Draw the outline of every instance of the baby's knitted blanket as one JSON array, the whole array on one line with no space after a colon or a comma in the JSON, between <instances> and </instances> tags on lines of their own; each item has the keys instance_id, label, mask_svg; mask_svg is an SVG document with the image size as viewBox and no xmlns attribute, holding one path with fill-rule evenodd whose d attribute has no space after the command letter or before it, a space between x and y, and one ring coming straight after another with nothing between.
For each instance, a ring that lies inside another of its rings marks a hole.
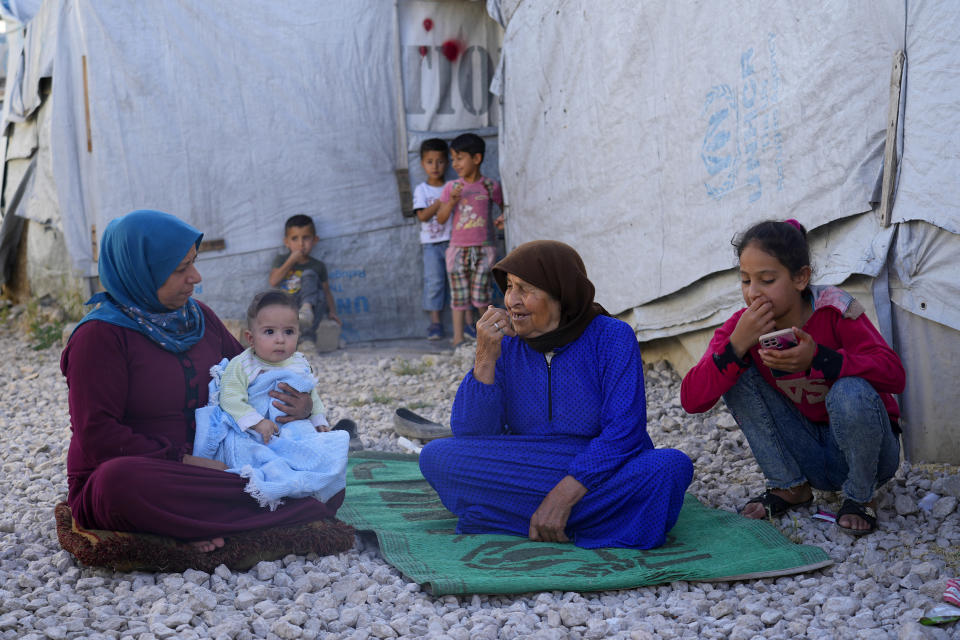
<instances>
[{"instance_id":1,"label":"baby's knitted blanket","mask_svg":"<svg viewBox=\"0 0 960 640\"><path fill-rule=\"evenodd\" d=\"M220 378L227 363L225 359L211 369L208 405L196 411L196 430L193 454L223 462L228 466L227 471L250 479L245 490L261 504L274 510L285 497L296 498L311 496L325 502L345 487L345 473L350 435L345 431L317 432L309 420L296 420L282 424L275 422L283 413L274 406L268 392L277 388L281 381L300 391L308 393L314 384L313 380L288 371L278 369L260 373L249 388L249 402L255 410L278 425L280 433L265 445L257 431L240 429L235 420L219 406Z\"/></svg>"}]
</instances>

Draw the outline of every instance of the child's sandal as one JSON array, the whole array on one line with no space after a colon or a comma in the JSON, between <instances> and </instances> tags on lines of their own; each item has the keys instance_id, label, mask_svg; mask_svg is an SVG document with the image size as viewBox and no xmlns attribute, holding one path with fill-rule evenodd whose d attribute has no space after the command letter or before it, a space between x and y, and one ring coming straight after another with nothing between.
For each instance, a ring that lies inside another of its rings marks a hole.
<instances>
[{"instance_id":1,"label":"child's sandal","mask_svg":"<svg viewBox=\"0 0 960 640\"><path fill-rule=\"evenodd\" d=\"M762 494L752 498L737 511L740 513L749 505L755 503L761 504L764 508L768 518L772 518L780 516L792 509L803 507L812 503L812 497L804 501L796 503L791 503L777 495L768 489Z\"/></svg>"},{"instance_id":2,"label":"child's sandal","mask_svg":"<svg viewBox=\"0 0 960 640\"><path fill-rule=\"evenodd\" d=\"M862 536L872 533L877 530L877 519L876 512L872 506L859 503L849 498L845 498L840 509L836 515L836 525L839 530L849 535L856 536ZM866 529L855 529L839 525L840 518L845 515L853 515L861 518L868 523L869 527Z\"/></svg>"}]
</instances>

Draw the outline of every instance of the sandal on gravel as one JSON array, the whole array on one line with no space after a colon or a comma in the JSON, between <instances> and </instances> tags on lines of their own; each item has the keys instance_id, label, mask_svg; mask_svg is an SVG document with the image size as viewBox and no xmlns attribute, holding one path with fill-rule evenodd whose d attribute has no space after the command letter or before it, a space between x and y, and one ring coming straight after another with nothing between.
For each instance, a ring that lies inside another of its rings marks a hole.
<instances>
[{"instance_id":1,"label":"sandal on gravel","mask_svg":"<svg viewBox=\"0 0 960 640\"><path fill-rule=\"evenodd\" d=\"M872 533L877 530L877 519L875 509L871 506L859 503L849 498L845 498L840 509L836 514L836 525L839 530L849 535L856 536L862 536ZM839 525L840 518L845 515L853 515L861 518L868 523L869 527L866 529L855 529Z\"/></svg>"},{"instance_id":2,"label":"sandal on gravel","mask_svg":"<svg viewBox=\"0 0 960 640\"><path fill-rule=\"evenodd\" d=\"M797 503L791 503L767 489L764 493L749 500L740 510L741 513L748 505L754 503L760 503L764 507L769 518L777 517L792 509L806 506L812 503L812 496L808 500Z\"/></svg>"}]
</instances>

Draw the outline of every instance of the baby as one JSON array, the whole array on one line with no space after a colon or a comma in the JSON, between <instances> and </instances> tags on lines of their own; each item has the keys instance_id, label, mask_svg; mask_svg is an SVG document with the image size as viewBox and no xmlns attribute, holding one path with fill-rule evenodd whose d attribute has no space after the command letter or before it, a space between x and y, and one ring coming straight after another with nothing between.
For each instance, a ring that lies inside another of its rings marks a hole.
<instances>
[{"instance_id":1,"label":"baby","mask_svg":"<svg viewBox=\"0 0 960 640\"><path fill-rule=\"evenodd\" d=\"M299 334L298 308L295 297L282 291L271 290L256 295L248 308L246 338L252 346L228 362L223 361L211 369L210 404L197 412L194 454L224 462L229 471L250 479L246 489L261 505L275 509L284 497L295 498L313 496L325 502L345 487L345 473L350 434L341 430L330 431L323 405L317 393L311 368L305 357L296 350ZM309 420L295 420L281 424L275 419L282 414L274 405L268 393L282 382L302 392L310 391L313 407Z\"/></svg>"}]
</instances>

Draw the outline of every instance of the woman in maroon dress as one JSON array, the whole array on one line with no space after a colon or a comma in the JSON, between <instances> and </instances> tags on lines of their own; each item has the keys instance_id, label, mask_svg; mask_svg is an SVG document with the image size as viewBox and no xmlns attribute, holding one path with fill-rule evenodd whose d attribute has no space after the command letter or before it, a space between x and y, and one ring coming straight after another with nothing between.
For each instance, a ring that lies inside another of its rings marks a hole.
<instances>
[{"instance_id":1,"label":"woman in maroon dress","mask_svg":"<svg viewBox=\"0 0 960 640\"><path fill-rule=\"evenodd\" d=\"M243 348L208 307L190 298L201 277L194 264L202 233L171 215L154 211L136 211L111 222L103 235L99 264L100 280L106 290L90 300L101 304L81 321L62 353L61 369L68 382L72 434L67 461L69 504L74 517L81 527L157 534L194 542L199 549L209 551L223 545L224 535L267 527L294 525L333 517L343 500L342 491L324 504L313 498L289 499L274 512L261 508L244 490L247 480L224 471L222 463L190 455L194 436L194 411L207 403L210 366L241 352ZM287 387L288 394L274 392L275 404L289 414L289 420L310 415L310 397Z\"/></svg>"}]
</instances>

